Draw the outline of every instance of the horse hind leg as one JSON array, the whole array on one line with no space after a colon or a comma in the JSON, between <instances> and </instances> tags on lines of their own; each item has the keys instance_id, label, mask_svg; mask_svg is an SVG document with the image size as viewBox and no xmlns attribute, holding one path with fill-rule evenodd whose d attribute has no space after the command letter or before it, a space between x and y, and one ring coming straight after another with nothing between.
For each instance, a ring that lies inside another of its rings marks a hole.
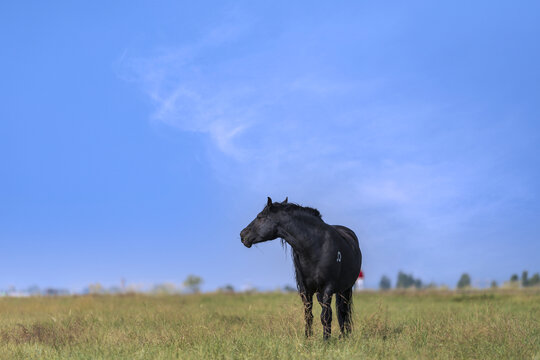
<instances>
[{"instance_id":1,"label":"horse hind leg","mask_svg":"<svg viewBox=\"0 0 540 360\"><path fill-rule=\"evenodd\" d=\"M342 336L347 336L351 332L352 328L352 318L351 314L352 310L352 288L351 288L343 292L336 294L336 311L337 309L338 320Z\"/></svg>"},{"instance_id":2,"label":"horse hind leg","mask_svg":"<svg viewBox=\"0 0 540 360\"><path fill-rule=\"evenodd\" d=\"M344 309L343 309L345 305L344 302L344 295L341 293L337 293L336 296L336 310L341 333L343 335L345 331L344 326L344 317L345 319Z\"/></svg>"},{"instance_id":3,"label":"horse hind leg","mask_svg":"<svg viewBox=\"0 0 540 360\"><path fill-rule=\"evenodd\" d=\"M324 294L317 293L317 298L320 304L322 309L321 314L321 321L323 328L323 339L326 340L330 339L331 333L332 309L331 310L332 293L325 292Z\"/></svg>"}]
</instances>

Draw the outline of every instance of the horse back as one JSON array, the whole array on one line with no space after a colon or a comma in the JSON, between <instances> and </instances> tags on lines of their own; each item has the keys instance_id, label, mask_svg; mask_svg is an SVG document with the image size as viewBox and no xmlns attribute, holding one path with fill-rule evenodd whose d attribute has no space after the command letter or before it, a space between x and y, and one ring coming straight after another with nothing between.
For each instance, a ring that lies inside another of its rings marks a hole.
<instances>
[{"instance_id":1,"label":"horse back","mask_svg":"<svg viewBox=\"0 0 540 360\"><path fill-rule=\"evenodd\" d=\"M354 252L358 252L360 251L359 246L359 242L357 237L355 233L350 229L344 226L340 225L332 225L348 244Z\"/></svg>"}]
</instances>

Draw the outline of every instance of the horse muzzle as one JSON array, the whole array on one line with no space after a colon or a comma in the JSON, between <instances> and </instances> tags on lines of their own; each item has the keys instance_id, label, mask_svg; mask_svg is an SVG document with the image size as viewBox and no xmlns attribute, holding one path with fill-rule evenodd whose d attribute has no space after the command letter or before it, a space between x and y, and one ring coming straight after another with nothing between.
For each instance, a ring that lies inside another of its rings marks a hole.
<instances>
[{"instance_id":1,"label":"horse muzzle","mask_svg":"<svg viewBox=\"0 0 540 360\"><path fill-rule=\"evenodd\" d=\"M250 248L253 244L254 243L253 239L250 239L246 237L241 237L241 241L244 245L245 246L248 248Z\"/></svg>"},{"instance_id":2,"label":"horse muzzle","mask_svg":"<svg viewBox=\"0 0 540 360\"><path fill-rule=\"evenodd\" d=\"M245 229L240 233L241 241L247 248L249 248L251 247L253 243L253 239L250 239L248 236L248 231Z\"/></svg>"},{"instance_id":3,"label":"horse muzzle","mask_svg":"<svg viewBox=\"0 0 540 360\"><path fill-rule=\"evenodd\" d=\"M243 230L240 234L240 241L242 241L242 245L243 243L245 247L250 248L253 244L253 240L249 239L245 234Z\"/></svg>"}]
</instances>

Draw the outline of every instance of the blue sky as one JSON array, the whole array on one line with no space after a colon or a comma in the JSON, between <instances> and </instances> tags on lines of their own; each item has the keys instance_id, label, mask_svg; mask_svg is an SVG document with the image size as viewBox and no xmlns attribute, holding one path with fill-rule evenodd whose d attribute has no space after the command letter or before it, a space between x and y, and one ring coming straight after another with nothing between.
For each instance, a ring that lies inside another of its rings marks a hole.
<instances>
[{"instance_id":1,"label":"blue sky","mask_svg":"<svg viewBox=\"0 0 540 360\"><path fill-rule=\"evenodd\" d=\"M277 241L244 249L238 234L262 208L268 196L318 208L328 223L350 226L360 238L368 286L375 287L384 273L394 281L399 269L425 280L454 286L462 272L469 272L476 284L507 280L512 273L540 271L540 162L538 154L540 127L540 23L538 2L378 2L356 1L335 3L291 2L157 2L74 3L4 2L0 5L1 69L0 106L0 287L57 286L77 290L93 282L116 286L123 277L131 284L180 283L191 273L204 277L206 291L229 283L239 288L249 285L269 289L293 283L292 261Z\"/></svg>"}]
</instances>

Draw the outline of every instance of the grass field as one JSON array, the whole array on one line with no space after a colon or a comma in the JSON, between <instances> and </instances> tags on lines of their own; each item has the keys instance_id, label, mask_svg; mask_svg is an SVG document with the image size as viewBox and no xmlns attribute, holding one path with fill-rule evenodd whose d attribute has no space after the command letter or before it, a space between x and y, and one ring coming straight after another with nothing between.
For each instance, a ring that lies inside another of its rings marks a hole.
<instances>
[{"instance_id":1,"label":"grass field","mask_svg":"<svg viewBox=\"0 0 540 360\"><path fill-rule=\"evenodd\" d=\"M303 313L300 298L295 294L217 294L170 296L129 295L15 298L0 298L0 359L260 359L386 359L390 358L405 359L540 359L540 291L447 293L435 292L368 292L355 295L355 331L348 339L338 339L337 320L334 315L332 340L327 342L322 341L322 328L318 319L320 308L315 307L314 338L305 339L303 333Z\"/></svg>"}]
</instances>

